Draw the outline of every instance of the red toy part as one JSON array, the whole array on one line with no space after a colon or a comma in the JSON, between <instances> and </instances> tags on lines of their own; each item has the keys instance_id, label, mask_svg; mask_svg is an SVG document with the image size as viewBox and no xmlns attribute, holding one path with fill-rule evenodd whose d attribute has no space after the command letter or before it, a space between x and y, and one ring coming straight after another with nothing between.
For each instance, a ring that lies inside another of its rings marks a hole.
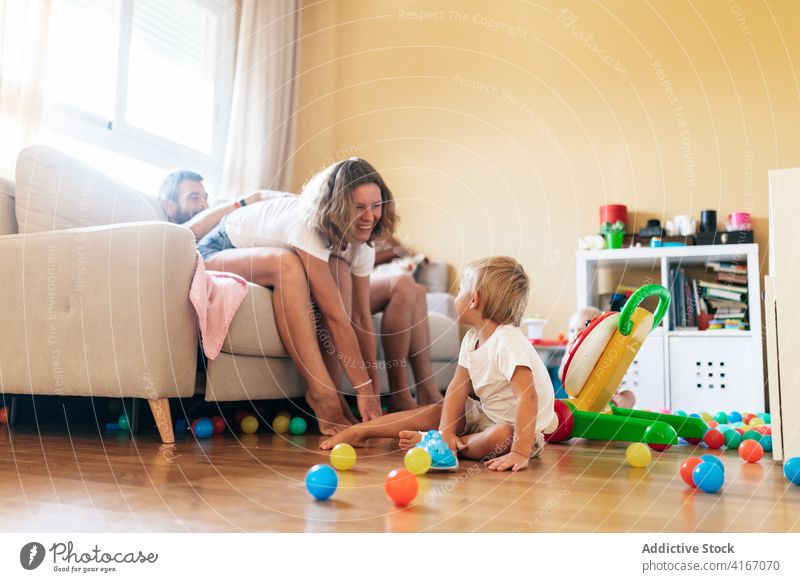
<instances>
[{"instance_id":1,"label":"red toy part","mask_svg":"<svg viewBox=\"0 0 800 582\"><path fill-rule=\"evenodd\" d=\"M693 473L695 467L703 461L698 457L689 457L681 466L680 470L680 474L685 483L693 488L697 487L692 477Z\"/></svg>"},{"instance_id":2,"label":"red toy part","mask_svg":"<svg viewBox=\"0 0 800 582\"><path fill-rule=\"evenodd\" d=\"M565 441L571 438L572 433L574 426L574 419L571 408L565 402L557 399L554 403L554 409L558 423L556 430L549 434L544 435L545 441L549 443L557 443Z\"/></svg>"}]
</instances>

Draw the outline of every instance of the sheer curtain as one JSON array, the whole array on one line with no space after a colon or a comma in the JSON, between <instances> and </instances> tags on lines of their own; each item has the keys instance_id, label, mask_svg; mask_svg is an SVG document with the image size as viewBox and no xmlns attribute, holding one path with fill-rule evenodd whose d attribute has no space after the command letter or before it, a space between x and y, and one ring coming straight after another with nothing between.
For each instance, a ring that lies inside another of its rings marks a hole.
<instances>
[{"instance_id":1,"label":"sheer curtain","mask_svg":"<svg viewBox=\"0 0 800 582\"><path fill-rule=\"evenodd\" d=\"M296 105L297 46L298 28L298 0L241 0L238 39L229 131L227 140L221 190L224 197L232 198L260 188L284 190L290 187L292 150L294 146L294 113Z\"/></svg>"},{"instance_id":2,"label":"sheer curtain","mask_svg":"<svg viewBox=\"0 0 800 582\"><path fill-rule=\"evenodd\" d=\"M0 0L0 176L11 177L19 150L35 142L41 119L47 38L52 4L51 0Z\"/></svg>"}]
</instances>

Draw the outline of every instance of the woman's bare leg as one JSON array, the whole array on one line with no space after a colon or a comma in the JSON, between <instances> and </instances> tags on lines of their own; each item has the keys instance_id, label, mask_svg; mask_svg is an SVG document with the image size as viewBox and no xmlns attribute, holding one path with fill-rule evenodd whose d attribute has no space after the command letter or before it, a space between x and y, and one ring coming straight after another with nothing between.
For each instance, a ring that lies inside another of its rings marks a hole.
<instances>
[{"instance_id":1,"label":"woman's bare leg","mask_svg":"<svg viewBox=\"0 0 800 582\"><path fill-rule=\"evenodd\" d=\"M409 358L415 378L417 390L417 401L422 405L431 404L442 401L443 397L432 371L430 349L431 343L429 321L428 323L427 296L426 289L421 285L415 284L416 301L414 307Z\"/></svg>"},{"instance_id":2,"label":"woman's bare leg","mask_svg":"<svg viewBox=\"0 0 800 582\"><path fill-rule=\"evenodd\" d=\"M273 288L273 306L277 328L284 346L307 384L306 400L317 416L321 432L327 435L333 435L351 424L343 413L339 394L326 368L317 345L309 291L304 269L298 257L290 251L283 249L261 248L238 248L225 250L211 257L205 264L208 269L235 273L256 284Z\"/></svg>"}]
</instances>

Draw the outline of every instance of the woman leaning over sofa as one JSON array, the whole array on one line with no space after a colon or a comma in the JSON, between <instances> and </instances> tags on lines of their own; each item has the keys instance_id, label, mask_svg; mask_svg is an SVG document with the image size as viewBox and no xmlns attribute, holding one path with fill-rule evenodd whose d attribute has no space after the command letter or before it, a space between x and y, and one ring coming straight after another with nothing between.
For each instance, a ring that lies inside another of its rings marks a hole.
<instances>
[{"instance_id":1,"label":"woman leaning over sofa","mask_svg":"<svg viewBox=\"0 0 800 582\"><path fill-rule=\"evenodd\" d=\"M360 415L367 420L380 416L379 386L377 380L376 352L370 308L370 276L375 260L374 240L393 235L396 219L393 196L378 172L365 160L353 158L335 163L317 174L304 186L300 196L280 196L245 206L234 211L197 244L208 269L237 273L253 283L272 288L276 323L283 343L307 384L306 399L316 414L323 434L334 434L355 421L333 379L342 367L355 389ZM317 313L330 338L320 342L315 334Z\"/></svg>"}]
</instances>

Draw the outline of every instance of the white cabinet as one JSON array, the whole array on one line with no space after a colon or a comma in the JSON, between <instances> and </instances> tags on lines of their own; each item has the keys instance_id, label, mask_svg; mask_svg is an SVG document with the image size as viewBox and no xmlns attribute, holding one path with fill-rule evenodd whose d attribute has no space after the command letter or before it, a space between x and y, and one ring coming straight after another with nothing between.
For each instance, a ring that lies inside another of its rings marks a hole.
<instances>
[{"instance_id":1,"label":"white cabinet","mask_svg":"<svg viewBox=\"0 0 800 582\"><path fill-rule=\"evenodd\" d=\"M716 338L686 337L669 337L669 368L671 409L692 412L707 411L713 413L720 411L755 411L763 409L763 401L756 398L751 388L753 381L750 340L744 337L720 337Z\"/></svg>"},{"instance_id":2,"label":"white cabinet","mask_svg":"<svg viewBox=\"0 0 800 582\"><path fill-rule=\"evenodd\" d=\"M645 340L623 379L620 388L630 390L636 395L636 408L657 411L668 407L665 378L664 337L656 333L651 333Z\"/></svg>"}]
</instances>

